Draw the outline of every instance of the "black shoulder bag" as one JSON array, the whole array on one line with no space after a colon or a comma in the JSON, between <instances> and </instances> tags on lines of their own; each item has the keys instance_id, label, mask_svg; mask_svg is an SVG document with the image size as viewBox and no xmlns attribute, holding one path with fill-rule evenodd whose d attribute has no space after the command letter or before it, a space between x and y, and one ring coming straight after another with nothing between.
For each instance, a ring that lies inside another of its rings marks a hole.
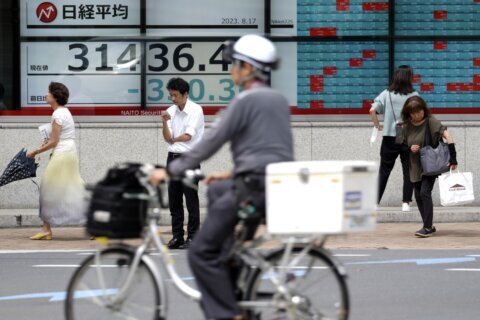
<instances>
[{"instance_id":1,"label":"black shoulder bag","mask_svg":"<svg viewBox=\"0 0 480 320\"><path fill-rule=\"evenodd\" d=\"M389 95L391 107L395 123L395 132L396 130L395 143L398 144L402 144L403 142L403 137L402 132L404 127L404 123L401 121L397 121L394 110L390 92L389 90Z\"/></svg>"},{"instance_id":2,"label":"black shoulder bag","mask_svg":"<svg viewBox=\"0 0 480 320\"><path fill-rule=\"evenodd\" d=\"M438 146L435 148L432 147L432 140L429 123L430 121L430 117L426 119L425 135L424 146L420 149L420 153L421 163L423 171L423 175L428 176L437 176L441 174L450 170L449 163L450 159L450 155L448 146L440 137Z\"/></svg>"}]
</instances>

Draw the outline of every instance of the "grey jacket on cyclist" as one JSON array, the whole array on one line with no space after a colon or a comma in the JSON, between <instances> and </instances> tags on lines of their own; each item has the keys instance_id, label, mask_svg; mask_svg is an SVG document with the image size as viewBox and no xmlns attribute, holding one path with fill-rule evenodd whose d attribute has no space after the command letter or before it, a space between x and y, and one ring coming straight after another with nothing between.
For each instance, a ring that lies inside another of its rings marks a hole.
<instances>
[{"instance_id":1,"label":"grey jacket on cyclist","mask_svg":"<svg viewBox=\"0 0 480 320\"><path fill-rule=\"evenodd\" d=\"M290 124L290 112L288 103L285 97L275 90L260 82L255 82L252 87L238 94L223 113L220 118L205 135L203 139L190 151L174 161L169 165L168 170L171 175L181 175L185 170L196 167L202 161L207 159L218 151L223 144L230 141L234 164L234 175L249 173L264 173L266 165L272 163L293 160L293 153L292 136Z\"/></svg>"}]
</instances>

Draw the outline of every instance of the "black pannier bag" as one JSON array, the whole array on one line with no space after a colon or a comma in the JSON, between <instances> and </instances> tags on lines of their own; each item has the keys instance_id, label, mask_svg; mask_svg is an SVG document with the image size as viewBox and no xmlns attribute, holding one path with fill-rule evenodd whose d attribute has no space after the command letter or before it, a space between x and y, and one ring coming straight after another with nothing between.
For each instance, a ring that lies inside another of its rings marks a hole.
<instances>
[{"instance_id":1,"label":"black pannier bag","mask_svg":"<svg viewBox=\"0 0 480 320\"><path fill-rule=\"evenodd\" d=\"M145 222L148 205L148 201L136 199L125 199L124 193L136 194L141 193L147 194L146 190L139 182L137 178L137 172L143 164L131 163L122 163L108 170L106 177L100 181L92 188L92 192L90 204L87 216L87 232L92 236L104 236L116 239L140 237Z\"/></svg>"}]
</instances>

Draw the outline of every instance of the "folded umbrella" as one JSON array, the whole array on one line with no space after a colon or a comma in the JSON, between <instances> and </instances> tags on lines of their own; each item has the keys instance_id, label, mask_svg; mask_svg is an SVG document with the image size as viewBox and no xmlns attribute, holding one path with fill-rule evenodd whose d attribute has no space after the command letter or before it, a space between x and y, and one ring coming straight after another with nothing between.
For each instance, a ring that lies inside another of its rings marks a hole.
<instances>
[{"instance_id":1,"label":"folded umbrella","mask_svg":"<svg viewBox=\"0 0 480 320\"><path fill-rule=\"evenodd\" d=\"M36 177L36 172L38 165L35 160L27 157L26 155L27 151L23 148L10 162L7 166L3 173L0 177L0 187L7 184L15 181L33 177Z\"/></svg>"}]
</instances>

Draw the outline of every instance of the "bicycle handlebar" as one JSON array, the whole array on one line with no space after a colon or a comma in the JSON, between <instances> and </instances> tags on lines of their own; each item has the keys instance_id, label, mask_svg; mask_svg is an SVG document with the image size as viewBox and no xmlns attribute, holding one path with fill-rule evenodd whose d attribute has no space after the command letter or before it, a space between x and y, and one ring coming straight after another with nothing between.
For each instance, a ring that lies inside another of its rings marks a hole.
<instances>
[{"instance_id":1,"label":"bicycle handlebar","mask_svg":"<svg viewBox=\"0 0 480 320\"><path fill-rule=\"evenodd\" d=\"M198 182L204 179L205 178L205 174L199 169L189 169L184 172L182 180L182 183L187 186L194 189L198 189Z\"/></svg>"},{"instance_id":2,"label":"bicycle handlebar","mask_svg":"<svg viewBox=\"0 0 480 320\"><path fill-rule=\"evenodd\" d=\"M151 184L149 180L150 176L154 170L161 167L146 163L140 167L137 173L137 177L140 183L149 191L150 195L157 193L159 196L160 205L164 208L168 207L168 193L166 180L157 186L157 190L154 190L155 187ZM206 177L200 169L189 169L184 172L182 176L172 178L172 180L181 180L184 185L194 189L198 189L198 182ZM132 194L125 194L126 197L140 199L141 196L136 196Z\"/></svg>"}]
</instances>

